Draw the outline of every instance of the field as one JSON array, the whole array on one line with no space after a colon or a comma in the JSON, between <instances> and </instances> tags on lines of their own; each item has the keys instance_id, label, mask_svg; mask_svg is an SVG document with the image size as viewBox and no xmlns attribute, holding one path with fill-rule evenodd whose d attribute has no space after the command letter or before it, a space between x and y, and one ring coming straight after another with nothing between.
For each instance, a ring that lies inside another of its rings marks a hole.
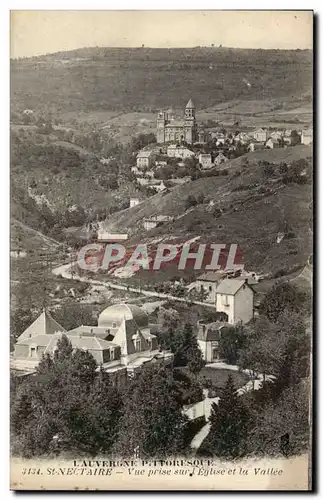
<instances>
[{"instance_id":1,"label":"field","mask_svg":"<svg viewBox=\"0 0 323 500\"><path fill-rule=\"evenodd\" d=\"M91 48L11 62L11 87L12 105L16 108L26 108L47 110L57 114L71 112L120 112L125 113L137 111L144 112L154 112L159 108L177 107L182 109L191 96L194 101L197 109L206 109L219 104L234 100L258 101L263 100L299 98L310 94L312 83L312 51L287 51L203 48L187 49L127 49Z\"/></svg>"},{"instance_id":2,"label":"field","mask_svg":"<svg viewBox=\"0 0 323 500\"><path fill-rule=\"evenodd\" d=\"M312 124L313 116L311 97L305 95L298 99L293 97L289 98L258 100L231 101L202 110L197 112L197 119L204 122L209 120L213 120L226 127L233 127L237 122L239 125L239 129L252 129L255 127L265 126L275 128L292 128L299 127L303 124ZM298 106L300 102L302 107Z\"/></svg>"}]
</instances>

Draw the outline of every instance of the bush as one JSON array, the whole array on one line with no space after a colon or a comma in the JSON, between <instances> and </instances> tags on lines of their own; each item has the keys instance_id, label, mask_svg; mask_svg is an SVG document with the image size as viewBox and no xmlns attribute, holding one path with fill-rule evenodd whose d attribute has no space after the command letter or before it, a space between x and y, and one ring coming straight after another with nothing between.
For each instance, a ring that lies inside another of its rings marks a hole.
<instances>
[{"instance_id":1,"label":"bush","mask_svg":"<svg viewBox=\"0 0 323 500\"><path fill-rule=\"evenodd\" d=\"M186 198L185 205L185 210L187 210L192 207L196 206L198 203L195 197L191 195L190 195Z\"/></svg>"},{"instance_id":2,"label":"bush","mask_svg":"<svg viewBox=\"0 0 323 500\"><path fill-rule=\"evenodd\" d=\"M267 163L264 165L263 172L265 177L270 177L274 176L275 172L275 168L274 165Z\"/></svg>"},{"instance_id":3,"label":"bush","mask_svg":"<svg viewBox=\"0 0 323 500\"><path fill-rule=\"evenodd\" d=\"M196 201L197 199L197 204L203 204L205 199L205 195L202 193L198 195Z\"/></svg>"},{"instance_id":4,"label":"bush","mask_svg":"<svg viewBox=\"0 0 323 500\"><path fill-rule=\"evenodd\" d=\"M281 163L279 166L279 172L282 174L286 174L288 171L288 165L285 163Z\"/></svg>"}]
</instances>

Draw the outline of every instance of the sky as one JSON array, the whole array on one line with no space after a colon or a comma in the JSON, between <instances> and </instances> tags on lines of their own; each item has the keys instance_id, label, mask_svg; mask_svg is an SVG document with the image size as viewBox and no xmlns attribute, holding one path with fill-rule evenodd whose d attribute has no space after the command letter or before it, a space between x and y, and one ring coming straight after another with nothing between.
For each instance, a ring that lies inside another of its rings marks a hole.
<instances>
[{"instance_id":1,"label":"sky","mask_svg":"<svg viewBox=\"0 0 323 500\"><path fill-rule=\"evenodd\" d=\"M186 47L218 45L229 47L254 48L303 49L312 47L312 11L158 11L128 11L26 10L11 11L10 54L12 58L33 56L84 47L104 46L109 47L138 47L143 44L147 47Z\"/></svg>"}]
</instances>

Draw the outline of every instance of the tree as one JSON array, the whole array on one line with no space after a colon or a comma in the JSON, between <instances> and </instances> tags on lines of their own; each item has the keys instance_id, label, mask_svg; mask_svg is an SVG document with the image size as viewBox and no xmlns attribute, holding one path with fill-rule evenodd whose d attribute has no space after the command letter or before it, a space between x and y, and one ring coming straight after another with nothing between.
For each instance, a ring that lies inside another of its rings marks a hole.
<instances>
[{"instance_id":1,"label":"tree","mask_svg":"<svg viewBox=\"0 0 323 500\"><path fill-rule=\"evenodd\" d=\"M112 384L108 375L101 370L89 384L86 396L84 399L84 404L78 405L75 401L68 405L67 411L64 412L64 419L68 424L64 431L59 434L62 449L72 452L84 451L93 456L102 453L109 452L116 440L119 421L121 414L122 402L117 390Z\"/></svg>"},{"instance_id":2,"label":"tree","mask_svg":"<svg viewBox=\"0 0 323 500\"><path fill-rule=\"evenodd\" d=\"M201 350L200 350L195 336L192 329L191 325L188 323L174 331L169 331L164 345L174 353L174 366L187 366L192 373L196 374L200 372L205 363L204 363Z\"/></svg>"},{"instance_id":3,"label":"tree","mask_svg":"<svg viewBox=\"0 0 323 500\"><path fill-rule=\"evenodd\" d=\"M242 398L238 395L230 374L226 383L221 392L219 404L213 403L210 418L209 416L210 430L206 443L201 450L211 455L230 459L238 457L244 454L242 444L246 438L249 422L249 412L243 403Z\"/></svg>"},{"instance_id":4,"label":"tree","mask_svg":"<svg viewBox=\"0 0 323 500\"><path fill-rule=\"evenodd\" d=\"M90 353L77 349L73 352L72 345L64 334L57 343L57 347L53 359L48 355L43 358L39 365L35 376L26 380L18 386L12 401L11 415L14 453L25 456L38 456L45 454L66 452L73 453L85 453L92 456L99 453L108 452L115 440L120 414L121 402L117 389L113 387L107 374L96 371L97 365L94 359Z\"/></svg>"},{"instance_id":5,"label":"tree","mask_svg":"<svg viewBox=\"0 0 323 500\"><path fill-rule=\"evenodd\" d=\"M280 316L277 321L277 325L281 336L284 340L283 353L283 359L277 379L277 383L281 389L288 386L290 387L301 382L305 378L309 377L310 362L311 344L310 331L306 327L302 314L293 312L286 310Z\"/></svg>"},{"instance_id":6,"label":"tree","mask_svg":"<svg viewBox=\"0 0 323 500\"><path fill-rule=\"evenodd\" d=\"M155 366L157 367L147 367L134 377L124 398L124 410L120 422L118 438L114 450L121 457L132 457L137 449L140 457L166 457L183 452L184 444L184 431L187 420L183 415L178 393L171 369Z\"/></svg>"},{"instance_id":7,"label":"tree","mask_svg":"<svg viewBox=\"0 0 323 500\"><path fill-rule=\"evenodd\" d=\"M198 402L203 400L203 395L202 386L198 379L194 376L191 376L190 373L185 372L181 369L174 369L173 374L175 383L177 387L180 396L179 401L181 405L190 405Z\"/></svg>"},{"instance_id":8,"label":"tree","mask_svg":"<svg viewBox=\"0 0 323 500\"><path fill-rule=\"evenodd\" d=\"M181 319L179 314L176 309L160 307L158 310L157 319L159 326L160 331L162 336L166 336L170 331L174 330L179 327Z\"/></svg>"},{"instance_id":9,"label":"tree","mask_svg":"<svg viewBox=\"0 0 323 500\"><path fill-rule=\"evenodd\" d=\"M185 210L189 210L188 209L197 205L197 201L195 197L191 195L190 195L186 198L185 205Z\"/></svg>"},{"instance_id":10,"label":"tree","mask_svg":"<svg viewBox=\"0 0 323 500\"><path fill-rule=\"evenodd\" d=\"M72 300L64 303L60 308L53 311L53 315L56 321L68 331L78 326L84 325L93 326L97 323L96 322L92 314L92 307L85 305L76 303L76 302Z\"/></svg>"},{"instance_id":11,"label":"tree","mask_svg":"<svg viewBox=\"0 0 323 500\"><path fill-rule=\"evenodd\" d=\"M268 292L260 305L260 312L266 315L270 321L275 322L281 313L288 309L288 310L298 312L302 310L307 311L309 310L309 298L305 292L299 290L289 283L281 283L273 286L271 290Z\"/></svg>"},{"instance_id":12,"label":"tree","mask_svg":"<svg viewBox=\"0 0 323 500\"><path fill-rule=\"evenodd\" d=\"M205 365L205 363L203 359L203 355L196 342L196 345L190 345L186 352L187 366L189 370L189 371L195 375L197 375Z\"/></svg>"},{"instance_id":13,"label":"tree","mask_svg":"<svg viewBox=\"0 0 323 500\"><path fill-rule=\"evenodd\" d=\"M200 290L194 289L190 290L189 295L190 300L195 301L201 302L205 302L208 296L208 293L206 289L202 287L201 288Z\"/></svg>"},{"instance_id":14,"label":"tree","mask_svg":"<svg viewBox=\"0 0 323 500\"><path fill-rule=\"evenodd\" d=\"M275 169L274 165L267 162L264 163L263 172L265 177L273 177L275 173Z\"/></svg>"},{"instance_id":15,"label":"tree","mask_svg":"<svg viewBox=\"0 0 323 500\"><path fill-rule=\"evenodd\" d=\"M157 140L156 137L154 133L150 133L146 134L142 133L143 134L140 134L136 137L132 139L131 147L132 151L137 151L152 143L154 143L155 144Z\"/></svg>"},{"instance_id":16,"label":"tree","mask_svg":"<svg viewBox=\"0 0 323 500\"><path fill-rule=\"evenodd\" d=\"M235 364L237 363L239 351L243 348L246 342L246 332L244 327L242 323L240 323L235 326L230 327L226 327L221 330L221 334L219 342L220 356L222 358L229 364Z\"/></svg>"},{"instance_id":17,"label":"tree","mask_svg":"<svg viewBox=\"0 0 323 500\"><path fill-rule=\"evenodd\" d=\"M269 400L264 400L262 406L256 405L252 393L246 399L246 403L251 416L249 429L243 444L246 453L250 455L265 456L276 456L281 455L288 456L292 454L301 454L308 450L309 440L309 399L310 389L307 384L298 384L291 387L286 387L280 395L275 401Z\"/></svg>"},{"instance_id":18,"label":"tree","mask_svg":"<svg viewBox=\"0 0 323 500\"><path fill-rule=\"evenodd\" d=\"M266 379L266 375L278 375L283 359L285 339L281 337L281 332L277 325L270 323L266 317L260 317L250 327L243 346L239 351L238 360L239 367L243 369L250 369L255 377L262 373L264 382Z\"/></svg>"}]
</instances>

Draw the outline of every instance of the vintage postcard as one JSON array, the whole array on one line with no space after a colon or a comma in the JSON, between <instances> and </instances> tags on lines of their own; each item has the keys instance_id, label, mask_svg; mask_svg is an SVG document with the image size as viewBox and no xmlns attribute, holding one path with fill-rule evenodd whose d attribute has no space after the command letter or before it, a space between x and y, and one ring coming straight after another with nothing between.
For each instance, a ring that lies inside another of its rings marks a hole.
<instances>
[{"instance_id":1,"label":"vintage postcard","mask_svg":"<svg viewBox=\"0 0 323 500\"><path fill-rule=\"evenodd\" d=\"M313 11L11 11L10 177L11 181L11 303L10 358L11 490L312 490L312 315L313 214Z\"/></svg>"}]
</instances>

